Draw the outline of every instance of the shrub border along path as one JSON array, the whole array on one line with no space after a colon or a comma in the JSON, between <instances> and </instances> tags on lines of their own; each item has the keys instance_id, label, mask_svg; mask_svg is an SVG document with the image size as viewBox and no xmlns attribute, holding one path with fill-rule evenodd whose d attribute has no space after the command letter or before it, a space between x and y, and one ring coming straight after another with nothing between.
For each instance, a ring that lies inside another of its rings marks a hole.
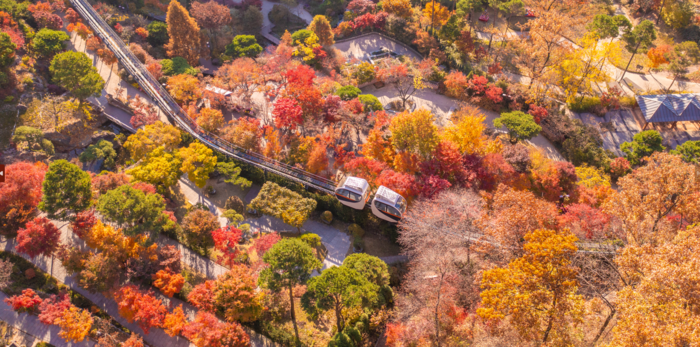
<instances>
[{"instance_id":1,"label":"shrub border along path","mask_svg":"<svg viewBox=\"0 0 700 347\"><path fill-rule=\"evenodd\" d=\"M33 259L23 254L19 254L14 251L15 240L5 240L0 242L0 246L3 250L17 254L28 260L41 270L51 275L59 281L87 298L121 324L141 336L145 342L154 347L186 347L195 346L182 336L171 337L159 328L152 329L146 336L136 322L130 323L118 313L118 305L114 300L97 293L91 293L79 286L74 276L68 276L66 271L58 259L53 259L53 266L51 257L39 256ZM58 221L51 221L61 228L61 243L82 249L90 248L70 230L67 223ZM168 298L156 290L155 295L167 306L177 307L182 303L184 312L192 321L198 310L191 305L176 298ZM244 330L249 334L252 347L277 347L278 345L247 327L243 326ZM214 262L207 259L203 259L185 247L178 246L182 253L182 262L192 268L195 261L202 261L207 262L207 266L218 266ZM11 311L8 305L0 303ZM26 314L22 314L19 318L26 316Z\"/></svg>"}]
</instances>

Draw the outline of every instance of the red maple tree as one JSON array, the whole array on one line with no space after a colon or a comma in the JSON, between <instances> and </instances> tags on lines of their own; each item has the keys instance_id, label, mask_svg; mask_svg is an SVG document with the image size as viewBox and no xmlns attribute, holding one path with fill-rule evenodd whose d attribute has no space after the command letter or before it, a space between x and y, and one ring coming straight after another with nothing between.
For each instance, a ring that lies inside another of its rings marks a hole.
<instances>
[{"instance_id":1,"label":"red maple tree","mask_svg":"<svg viewBox=\"0 0 700 347\"><path fill-rule=\"evenodd\" d=\"M350 175L362 178L368 181L371 186L378 186L375 181L382 172L388 168L386 164L382 162L364 157L359 157L348 161L345 165L346 172Z\"/></svg>"},{"instance_id":2,"label":"red maple tree","mask_svg":"<svg viewBox=\"0 0 700 347\"><path fill-rule=\"evenodd\" d=\"M384 171L376 178L376 184L384 186L394 191L402 196L409 201L417 195L415 176L407 173L397 172L389 169Z\"/></svg>"},{"instance_id":3,"label":"red maple tree","mask_svg":"<svg viewBox=\"0 0 700 347\"><path fill-rule=\"evenodd\" d=\"M301 106L293 99L284 97L275 100L273 114L275 118L275 126L278 128L282 128L287 127L293 130L299 125L301 125L303 121L303 112Z\"/></svg>"},{"instance_id":4,"label":"red maple tree","mask_svg":"<svg viewBox=\"0 0 700 347\"><path fill-rule=\"evenodd\" d=\"M90 209L91 210L87 210L79 212L71 223L71 229L79 238L83 239L97 222L97 219L94 213L94 210Z\"/></svg>"},{"instance_id":5,"label":"red maple tree","mask_svg":"<svg viewBox=\"0 0 700 347\"><path fill-rule=\"evenodd\" d=\"M42 303L38 307L40 312L38 316L39 320L44 324L49 325L55 324L56 319L63 316L64 311L65 311L71 307L70 297L66 293L62 293L58 295L51 295L51 297L44 299Z\"/></svg>"},{"instance_id":6,"label":"red maple tree","mask_svg":"<svg viewBox=\"0 0 700 347\"><path fill-rule=\"evenodd\" d=\"M530 104L528 113L533 116L534 119L537 124L540 124L542 120L546 118L548 116L548 112L546 108L539 106L535 104Z\"/></svg>"},{"instance_id":7,"label":"red maple tree","mask_svg":"<svg viewBox=\"0 0 700 347\"><path fill-rule=\"evenodd\" d=\"M430 199L434 198L436 196L441 192L451 187L451 184L446 180L434 175L422 175L420 180L418 182L418 195L425 198Z\"/></svg>"},{"instance_id":8,"label":"red maple tree","mask_svg":"<svg viewBox=\"0 0 700 347\"><path fill-rule=\"evenodd\" d=\"M199 311L194 321L185 326L182 331L182 335L193 343L197 347L243 347L250 345L249 337L238 323L227 323L221 322L212 314L207 312Z\"/></svg>"},{"instance_id":9,"label":"red maple tree","mask_svg":"<svg viewBox=\"0 0 700 347\"><path fill-rule=\"evenodd\" d=\"M214 291L216 285L214 281L209 280L194 287L194 288L187 297L187 301L194 306L201 310L212 312L215 310L215 306Z\"/></svg>"},{"instance_id":10,"label":"red maple tree","mask_svg":"<svg viewBox=\"0 0 700 347\"><path fill-rule=\"evenodd\" d=\"M11 306L14 311L20 312L29 312L34 310L40 303L41 305L42 299L31 289L24 289L21 295L15 295L5 299L4 302Z\"/></svg>"},{"instance_id":11,"label":"red maple tree","mask_svg":"<svg viewBox=\"0 0 700 347\"><path fill-rule=\"evenodd\" d=\"M155 327L161 327L164 321L165 316L168 312L160 299L156 298L152 292L141 293L135 302L137 309L134 319L146 335L150 332L150 328Z\"/></svg>"},{"instance_id":12,"label":"red maple tree","mask_svg":"<svg viewBox=\"0 0 700 347\"><path fill-rule=\"evenodd\" d=\"M259 258L260 258L281 239L279 233L273 232L261 236L255 240L252 247L256 252Z\"/></svg>"},{"instance_id":13,"label":"red maple tree","mask_svg":"<svg viewBox=\"0 0 700 347\"><path fill-rule=\"evenodd\" d=\"M42 197L42 184L47 168L45 164L41 163L33 164L26 162L19 162L7 166L5 170L8 174L4 183L0 183L0 234L7 235L11 235L24 225L32 217L36 210L36 208Z\"/></svg>"},{"instance_id":14,"label":"red maple tree","mask_svg":"<svg viewBox=\"0 0 700 347\"><path fill-rule=\"evenodd\" d=\"M79 14L71 8L70 8L66 10L65 17L68 21L70 23L74 24L81 20L81 18Z\"/></svg>"},{"instance_id":15,"label":"red maple tree","mask_svg":"<svg viewBox=\"0 0 700 347\"><path fill-rule=\"evenodd\" d=\"M18 231L16 250L18 252L26 254L33 258L39 255L51 255L56 251L60 243L60 238L61 232L50 220L44 217L38 217L27 223L26 227Z\"/></svg>"},{"instance_id":16,"label":"red maple tree","mask_svg":"<svg viewBox=\"0 0 700 347\"><path fill-rule=\"evenodd\" d=\"M579 239L597 239L603 237L609 236L611 216L606 214L599 209L590 206L585 204L573 204L567 207L567 212L558 217L559 228L569 228Z\"/></svg>"},{"instance_id":17,"label":"red maple tree","mask_svg":"<svg viewBox=\"0 0 700 347\"><path fill-rule=\"evenodd\" d=\"M227 226L213 231L212 236L215 248L223 253L224 263L232 266L236 257L237 257L239 253L238 244L242 237L242 231L231 226Z\"/></svg>"},{"instance_id":18,"label":"red maple tree","mask_svg":"<svg viewBox=\"0 0 700 347\"><path fill-rule=\"evenodd\" d=\"M132 332L130 338L126 340L122 345L121 343L121 347L144 347L144 343L142 339L139 336Z\"/></svg>"}]
</instances>

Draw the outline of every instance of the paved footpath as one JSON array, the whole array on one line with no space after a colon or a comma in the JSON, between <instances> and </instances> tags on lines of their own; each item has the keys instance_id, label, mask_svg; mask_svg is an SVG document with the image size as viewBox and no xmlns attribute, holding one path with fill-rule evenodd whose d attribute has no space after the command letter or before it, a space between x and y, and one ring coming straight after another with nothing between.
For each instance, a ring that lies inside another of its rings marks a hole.
<instances>
[{"instance_id":1,"label":"paved footpath","mask_svg":"<svg viewBox=\"0 0 700 347\"><path fill-rule=\"evenodd\" d=\"M351 247L351 240L349 235L331 226L309 219L304 225L302 229L319 235L328 252L322 269L341 265ZM180 189L191 204L201 203L208 207L210 211L218 217L222 226L227 226L227 218L221 217L222 207L216 205L207 197L199 194L199 189L190 181L183 178L179 180ZM279 219L274 217L264 215L258 218L248 218L242 222L250 225L251 229L263 232L284 231L296 231L296 228L286 224ZM183 246L179 245L184 257L190 258L194 268L210 277L219 275L220 271L226 272L225 268L206 258L202 257ZM253 185L244 199L244 203L249 204L251 200L257 196L261 188L259 185ZM165 242L172 244L178 243L162 236L158 243Z\"/></svg>"},{"instance_id":2,"label":"paved footpath","mask_svg":"<svg viewBox=\"0 0 700 347\"><path fill-rule=\"evenodd\" d=\"M0 305L0 320L5 322L24 332L29 335L33 336L40 340L47 342L57 347L94 347L96 343L88 339L78 343L71 343L67 342L58 335L60 328L55 325L45 325L39 321L38 316L25 313L19 314L13 311L10 306L3 303L8 296L4 293L0 292L0 301L3 301Z\"/></svg>"},{"instance_id":3,"label":"paved footpath","mask_svg":"<svg viewBox=\"0 0 700 347\"><path fill-rule=\"evenodd\" d=\"M314 220L309 220L303 224L302 229L319 235L323 244L328 252L323 264L322 271L333 266L340 266L347 255L351 245L350 235L347 234L333 227ZM262 232L285 231L296 231L296 228L286 224L279 219L274 217L263 215L262 217L246 219L243 223L248 223L252 230L257 230ZM243 201L247 204L258 195L261 187L257 185L253 185Z\"/></svg>"},{"instance_id":4,"label":"paved footpath","mask_svg":"<svg viewBox=\"0 0 700 347\"><path fill-rule=\"evenodd\" d=\"M117 302L98 293L91 293L79 286L74 276L69 276L59 260L48 257L40 256L33 259L23 254L19 254L44 271L50 274L60 282L65 284L75 291L83 295L124 326L142 336L147 343L155 347L188 347L195 346L182 336L174 337L169 336L161 329L155 328L151 329L149 334L144 334L142 329L135 323L130 323L119 314ZM91 249L70 230L67 223L54 221L55 225L59 226L62 233L61 242L65 245L70 245L85 250ZM185 313L190 319L194 319L197 309L187 303L175 298L169 298L156 291L156 296L163 301L164 305L171 307L182 305ZM275 347L277 344L245 327L244 328L251 338L251 347ZM182 263L196 268L197 263L191 261L200 257L184 247L179 247L183 253ZM0 243L0 248L6 251L14 251L15 240L8 240ZM209 260L209 267L215 267L214 262ZM34 325L29 322L27 326Z\"/></svg>"},{"instance_id":5,"label":"paved footpath","mask_svg":"<svg viewBox=\"0 0 700 347\"><path fill-rule=\"evenodd\" d=\"M84 53L93 60L93 65L97 70L100 75L105 81L105 86L99 97L89 97L90 101L104 108L104 112L115 118L121 123L120 125L128 129L133 129L130 124L131 115L124 111L108 104L106 97L107 93L116 96L117 88L123 88L125 92L124 97L133 97L138 94L146 103L152 103L149 96L121 79L117 72L117 64L111 65L106 65L101 59L96 56L95 52L86 49L86 42L74 32L72 33L67 33L71 38L67 45L68 50L72 50ZM154 104L159 114L160 120L166 124L170 123L166 116L160 108Z\"/></svg>"}]
</instances>

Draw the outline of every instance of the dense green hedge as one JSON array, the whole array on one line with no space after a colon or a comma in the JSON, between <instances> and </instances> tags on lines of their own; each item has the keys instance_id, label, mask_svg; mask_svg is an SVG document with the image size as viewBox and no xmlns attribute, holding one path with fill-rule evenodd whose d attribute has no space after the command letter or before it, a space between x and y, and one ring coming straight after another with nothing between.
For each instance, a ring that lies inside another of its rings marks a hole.
<instances>
[{"instance_id":1,"label":"dense green hedge","mask_svg":"<svg viewBox=\"0 0 700 347\"><path fill-rule=\"evenodd\" d=\"M596 106L601 106L601 102L600 98L596 97L587 97L587 96L573 103L568 103L569 108L574 112L580 113L583 112L593 112Z\"/></svg>"}]
</instances>

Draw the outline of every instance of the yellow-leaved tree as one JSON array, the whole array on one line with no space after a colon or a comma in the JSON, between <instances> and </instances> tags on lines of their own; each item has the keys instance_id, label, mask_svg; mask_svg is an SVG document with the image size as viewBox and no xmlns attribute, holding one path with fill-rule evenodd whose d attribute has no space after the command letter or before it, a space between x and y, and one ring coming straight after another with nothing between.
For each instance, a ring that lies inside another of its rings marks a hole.
<instances>
[{"instance_id":1,"label":"yellow-leaved tree","mask_svg":"<svg viewBox=\"0 0 700 347\"><path fill-rule=\"evenodd\" d=\"M152 184L160 191L167 191L167 188L176 184L181 175L180 169L181 163L178 157L172 153L167 151L161 146L148 153L144 159L139 162L136 166L126 171L126 173L132 176L135 180Z\"/></svg>"},{"instance_id":2,"label":"yellow-leaved tree","mask_svg":"<svg viewBox=\"0 0 700 347\"><path fill-rule=\"evenodd\" d=\"M134 162L138 161L157 148L162 146L165 151L172 152L180 143L181 139L179 130L174 126L165 124L159 121L138 130L135 134L130 136L124 144L124 147L129 151L131 158Z\"/></svg>"},{"instance_id":3,"label":"yellow-leaved tree","mask_svg":"<svg viewBox=\"0 0 700 347\"><path fill-rule=\"evenodd\" d=\"M202 88L200 88L199 81L196 77L188 74L181 74L169 78L167 88L170 93L177 102L184 105L199 100L202 96Z\"/></svg>"},{"instance_id":4,"label":"yellow-leaved tree","mask_svg":"<svg viewBox=\"0 0 700 347\"><path fill-rule=\"evenodd\" d=\"M609 187L611 184L609 175L607 174L601 169L594 167L583 165L583 166L575 168L576 174L578 178L578 185L581 185L587 188L593 188L599 186L605 186Z\"/></svg>"},{"instance_id":5,"label":"yellow-leaved tree","mask_svg":"<svg viewBox=\"0 0 700 347\"><path fill-rule=\"evenodd\" d=\"M217 162L217 158L213 153L213 151L201 143L197 141L192 143L187 147L179 150L178 155L182 162L181 171L187 174L189 179L194 182L197 187L202 188L205 186L210 173L214 171Z\"/></svg>"},{"instance_id":6,"label":"yellow-leaved tree","mask_svg":"<svg viewBox=\"0 0 700 347\"><path fill-rule=\"evenodd\" d=\"M445 128L443 134L443 138L458 145L460 152L470 154L478 153L483 149L486 139L483 135L485 128L484 122L485 117L477 108L466 106L454 113L452 117L453 124Z\"/></svg>"},{"instance_id":7,"label":"yellow-leaved tree","mask_svg":"<svg viewBox=\"0 0 700 347\"><path fill-rule=\"evenodd\" d=\"M432 1L428 2L423 10L423 15L431 22L431 27L438 28L445 24L449 18L450 14L449 10L438 2Z\"/></svg>"},{"instance_id":8,"label":"yellow-leaved tree","mask_svg":"<svg viewBox=\"0 0 700 347\"><path fill-rule=\"evenodd\" d=\"M617 293L617 309L619 313L617 323L612 332L612 338L608 346L614 347L623 346L700 346L700 335L697 330L700 325L700 298L697 294L700 290L699 268L700 264L700 225L680 232L670 241L658 246L649 244L641 245L629 245L615 258L621 272L628 275L628 285Z\"/></svg>"},{"instance_id":9,"label":"yellow-leaved tree","mask_svg":"<svg viewBox=\"0 0 700 347\"><path fill-rule=\"evenodd\" d=\"M619 191L612 194L601 206L604 212L616 217L620 222L630 244L657 244L662 243L673 238L684 223L700 223L700 171L694 166L685 162L678 156L666 153L656 152L646 159L646 165L638 168L618 181ZM672 219L668 216L674 216L679 217Z\"/></svg>"},{"instance_id":10,"label":"yellow-leaved tree","mask_svg":"<svg viewBox=\"0 0 700 347\"><path fill-rule=\"evenodd\" d=\"M392 144L397 151L406 151L417 154L425 158L429 157L438 145L440 141L439 130L433 122L434 116L431 112L425 109L420 109L413 112L403 112L395 116L391 121L389 128L392 135Z\"/></svg>"},{"instance_id":11,"label":"yellow-leaved tree","mask_svg":"<svg viewBox=\"0 0 700 347\"><path fill-rule=\"evenodd\" d=\"M524 255L510 262L506 268L497 268L485 271L481 282L482 292L482 307L477 310L477 314L488 321L499 322L507 319L516 330L523 341L540 341L544 343L553 342L557 345L570 345L573 338L573 328L582 321L584 310L584 299L578 294L577 269L572 264L572 259L578 249L574 242L578 239L566 229L559 231L544 229L537 229L525 235Z\"/></svg>"},{"instance_id":12,"label":"yellow-leaved tree","mask_svg":"<svg viewBox=\"0 0 700 347\"><path fill-rule=\"evenodd\" d=\"M382 3L384 11L402 18L407 18L411 17L412 13L412 6L410 0L383 0Z\"/></svg>"},{"instance_id":13,"label":"yellow-leaved tree","mask_svg":"<svg viewBox=\"0 0 700 347\"><path fill-rule=\"evenodd\" d=\"M335 43L334 39L334 35L330 24L327 19L324 15L316 15L308 26L308 30L313 31L317 36L321 45L325 47L330 47Z\"/></svg>"},{"instance_id":14,"label":"yellow-leaved tree","mask_svg":"<svg viewBox=\"0 0 700 347\"><path fill-rule=\"evenodd\" d=\"M567 102L575 102L576 95L589 94L594 90L593 86L597 83L608 81L610 77L606 68L607 61L619 61L621 52L618 44L609 42L601 42L595 32L590 32L578 41L579 48L569 52L559 66L557 70L559 77L558 85L565 91Z\"/></svg>"}]
</instances>

